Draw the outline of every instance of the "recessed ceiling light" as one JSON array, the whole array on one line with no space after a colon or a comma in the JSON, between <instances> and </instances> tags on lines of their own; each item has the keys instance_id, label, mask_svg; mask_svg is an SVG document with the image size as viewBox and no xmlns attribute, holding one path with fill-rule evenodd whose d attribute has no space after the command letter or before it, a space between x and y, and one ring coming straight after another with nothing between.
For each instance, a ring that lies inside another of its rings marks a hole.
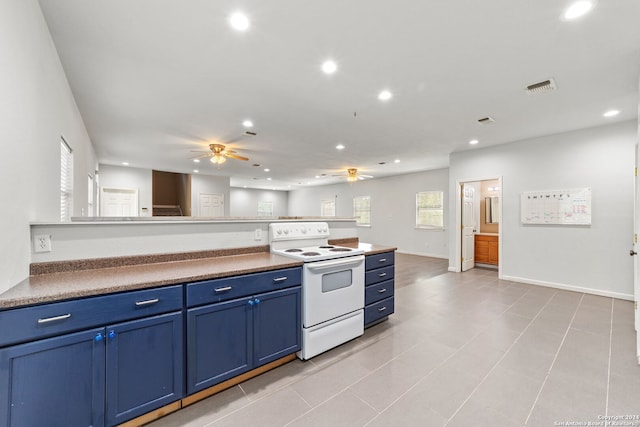
<instances>
[{"instance_id":1,"label":"recessed ceiling light","mask_svg":"<svg viewBox=\"0 0 640 427\"><path fill-rule=\"evenodd\" d=\"M193 159L194 164L195 163L199 163L201 161L198 159Z\"/></svg>"},{"instance_id":2,"label":"recessed ceiling light","mask_svg":"<svg viewBox=\"0 0 640 427\"><path fill-rule=\"evenodd\" d=\"M270 181L273 179L270 177L268 177L267 180Z\"/></svg>"},{"instance_id":3,"label":"recessed ceiling light","mask_svg":"<svg viewBox=\"0 0 640 427\"><path fill-rule=\"evenodd\" d=\"M562 18L567 21L573 20L578 18L584 15L593 9L594 5L595 7L596 0L580 0L572 3L563 13Z\"/></svg>"},{"instance_id":4,"label":"recessed ceiling light","mask_svg":"<svg viewBox=\"0 0 640 427\"><path fill-rule=\"evenodd\" d=\"M609 110L602 115L607 118L616 116L621 112L618 110Z\"/></svg>"},{"instance_id":5,"label":"recessed ceiling light","mask_svg":"<svg viewBox=\"0 0 640 427\"><path fill-rule=\"evenodd\" d=\"M322 71L327 74L331 74L335 73L337 69L337 65L334 61L330 60L326 60L322 65Z\"/></svg>"},{"instance_id":6,"label":"recessed ceiling light","mask_svg":"<svg viewBox=\"0 0 640 427\"><path fill-rule=\"evenodd\" d=\"M124 166L128 166L130 164L127 162L122 162L123 167Z\"/></svg>"},{"instance_id":7,"label":"recessed ceiling light","mask_svg":"<svg viewBox=\"0 0 640 427\"><path fill-rule=\"evenodd\" d=\"M320 175L316 175L315 177L316 179L320 178Z\"/></svg>"},{"instance_id":8,"label":"recessed ceiling light","mask_svg":"<svg viewBox=\"0 0 640 427\"><path fill-rule=\"evenodd\" d=\"M248 186L243 186L244 189L248 188L246 187Z\"/></svg>"},{"instance_id":9,"label":"recessed ceiling light","mask_svg":"<svg viewBox=\"0 0 640 427\"><path fill-rule=\"evenodd\" d=\"M229 24L235 29L239 31L246 31L250 25L248 17L244 13L240 12L237 12L232 14L229 18Z\"/></svg>"},{"instance_id":10,"label":"recessed ceiling light","mask_svg":"<svg viewBox=\"0 0 640 427\"><path fill-rule=\"evenodd\" d=\"M392 94L389 90L384 90L380 92L378 96L378 99L384 101L391 99L393 95Z\"/></svg>"},{"instance_id":11,"label":"recessed ceiling light","mask_svg":"<svg viewBox=\"0 0 640 427\"><path fill-rule=\"evenodd\" d=\"M476 139L472 139L474 140L470 140L469 143L471 145L475 145L479 143L480 142Z\"/></svg>"},{"instance_id":12,"label":"recessed ceiling light","mask_svg":"<svg viewBox=\"0 0 640 427\"><path fill-rule=\"evenodd\" d=\"M192 171L195 173L199 173L199 170L195 169Z\"/></svg>"},{"instance_id":13,"label":"recessed ceiling light","mask_svg":"<svg viewBox=\"0 0 640 427\"><path fill-rule=\"evenodd\" d=\"M270 169L269 168L265 168L264 171L265 172L270 172Z\"/></svg>"},{"instance_id":14,"label":"recessed ceiling light","mask_svg":"<svg viewBox=\"0 0 640 427\"><path fill-rule=\"evenodd\" d=\"M345 146L343 144L339 144L335 147L337 150L341 150L345 149Z\"/></svg>"},{"instance_id":15,"label":"recessed ceiling light","mask_svg":"<svg viewBox=\"0 0 640 427\"><path fill-rule=\"evenodd\" d=\"M398 164L396 163L400 163L400 159L396 159L395 158L394 163Z\"/></svg>"},{"instance_id":16,"label":"recessed ceiling light","mask_svg":"<svg viewBox=\"0 0 640 427\"><path fill-rule=\"evenodd\" d=\"M253 127L253 122L250 120L244 120L242 124L243 126L248 128Z\"/></svg>"}]
</instances>

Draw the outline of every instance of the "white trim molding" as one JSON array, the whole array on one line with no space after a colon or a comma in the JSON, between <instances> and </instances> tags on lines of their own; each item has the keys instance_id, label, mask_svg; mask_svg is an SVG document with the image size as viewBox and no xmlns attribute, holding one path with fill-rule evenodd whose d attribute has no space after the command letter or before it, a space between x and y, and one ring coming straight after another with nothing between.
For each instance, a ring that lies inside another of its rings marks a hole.
<instances>
[{"instance_id":1,"label":"white trim molding","mask_svg":"<svg viewBox=\"0 0 640 427\"><path fill-rule=\"evenodd\" d=\"M631 301L634 301L634 296L631 294L627 294L602 290L590 288L586 288L572 285L550 282L543 281L505 275L500 279L516 282L559 289L595 295L614 298Z\"/></svg>"}]
</instances>

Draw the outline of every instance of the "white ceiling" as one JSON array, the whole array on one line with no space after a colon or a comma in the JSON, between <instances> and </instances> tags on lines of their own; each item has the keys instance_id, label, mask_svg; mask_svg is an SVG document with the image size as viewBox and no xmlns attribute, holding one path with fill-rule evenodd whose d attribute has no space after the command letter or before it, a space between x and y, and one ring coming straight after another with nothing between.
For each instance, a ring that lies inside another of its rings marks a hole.
<instances>
[{"instance_id":1,"label":"white ceiling","mask_svg":"<svg viewBox=\"0 0 640 427\"><path fill-rule=\"evenodd\" d=\"M577 21L565 22L559 19L568 0L451 0L441 1L393 0L308 1L292 0L185 0L41 0L41 5L72 90L101 163L191 173L195 167L203 174L232 176L232 186L284 189L336 182L331 176L351 166L376 177L447 167L449 154L533 137L637 118L640 65L640 0L602 0L590 14ZM195 166L191 150L206 150L208 143L232 141L228 145L250 161L230 160L218 168L206 160ZM239 9L251 19L251 28L242 34L229 28L227 17ZM525 93L524 86L550 78L557 82L557 91L532 95ZM320 72L321 63L330 57L338 63L338 71L331 76ZM257 137L243 137L245 119L252 119ZM378 91L388 88L394 95L387 103L377 100ZM614 108L622 111L616 118L604 119L601 114ZM496 121L489 125L479 125L476 120L489 115ZM475 138L481 142L472 148L467 141ZM339 142L347 147L341 152L334 148Z\"/></svg>"}]
</instances>

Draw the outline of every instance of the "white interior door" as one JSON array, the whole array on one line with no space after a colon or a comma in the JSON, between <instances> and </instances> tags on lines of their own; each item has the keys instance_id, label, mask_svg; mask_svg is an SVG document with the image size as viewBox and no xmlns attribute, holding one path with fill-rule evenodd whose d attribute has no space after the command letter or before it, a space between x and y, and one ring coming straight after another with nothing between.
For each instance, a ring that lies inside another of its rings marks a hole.
<instances>
[{"instance_id":1,"label":"white interior door","mask_svg":"<svg viewBox=\"0 0 640 427\"><path fill-rule=\"evenodd\" d=\"M200 193L199 198L199 216L206 217L224 217L224 193L216 193L210 194Z\"/></svg>"},{"instance_id":2,"label":"white interior door","mask_svg":"<svg viewBox=\"0 0 640 427\"><path fill-rule=\"evenodd\" d=\"M122 188L102 188L101 193L101 216L113 216L117 217L138 216L138 189Z\"/></svg>"},{"instance_id":3,"label":"white interior door","mask_svg":"<svg viewBox=\"0 0 640 427\"><path fill-rule=\"evenodd\" d=\"M634 204L634 234L633 243L631 251L631 255L634 255L634 288L635 324L637 343L637 352L638 362L640 365L640 313L638 309L640 298L640 255L637 254L640 252L640 246L638 243L638 236L640 233L640 183L638 175L638 163L640 159L640 140L636 145L636 158L635 189L634 193L635 197ZM639 139L640 137L640 128L639 130Z\"/></svg>"},{"instance_id":4,"label":"white interior door","mask_svg":"<svg viewBox=\"0 0 640 427\"><path fill-rule=\"evenodd\" d=\"M462 265L461 270L466 271L474 267L474 241L475 229L474 210L475 190L473 186L465 183L462 189Z\"/></svg>"}]
</instances>

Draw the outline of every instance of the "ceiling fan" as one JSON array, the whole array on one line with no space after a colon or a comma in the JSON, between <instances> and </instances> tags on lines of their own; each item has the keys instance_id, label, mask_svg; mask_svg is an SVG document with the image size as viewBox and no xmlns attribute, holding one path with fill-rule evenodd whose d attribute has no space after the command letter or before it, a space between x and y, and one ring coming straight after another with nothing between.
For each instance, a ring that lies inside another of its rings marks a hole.
<instances>
[{"instance_id":1,"label":"ceiling fan","mask_svg":"<svg viewBox=\"0 0 640 427\"><path fill-rule=\"evenodd\" d=\"M210 152L194 157L194 159L205 157L210 157L210 161L215 164L220 165L224 163L229 158L245 161L250 160L246 157L240 156L233 150L226 149L225 145L219 144L209 144Z\"/></svg>"},{"instance_id":2,"label":"ceiling fan","mask_svg":"<svg viewBox=\"0 0 640 427\"><path fill-rule=\"evenodd\" d=\"M349 168L345 171L347 172L346 177L347 177L347 181L352 182L354 182L358 180L362 180L370 178L373 178L373 176L360 174L357 168ZM339 175L333 175L336 176L346 176L343 174Z\"/></svg>"}]
</instances>

